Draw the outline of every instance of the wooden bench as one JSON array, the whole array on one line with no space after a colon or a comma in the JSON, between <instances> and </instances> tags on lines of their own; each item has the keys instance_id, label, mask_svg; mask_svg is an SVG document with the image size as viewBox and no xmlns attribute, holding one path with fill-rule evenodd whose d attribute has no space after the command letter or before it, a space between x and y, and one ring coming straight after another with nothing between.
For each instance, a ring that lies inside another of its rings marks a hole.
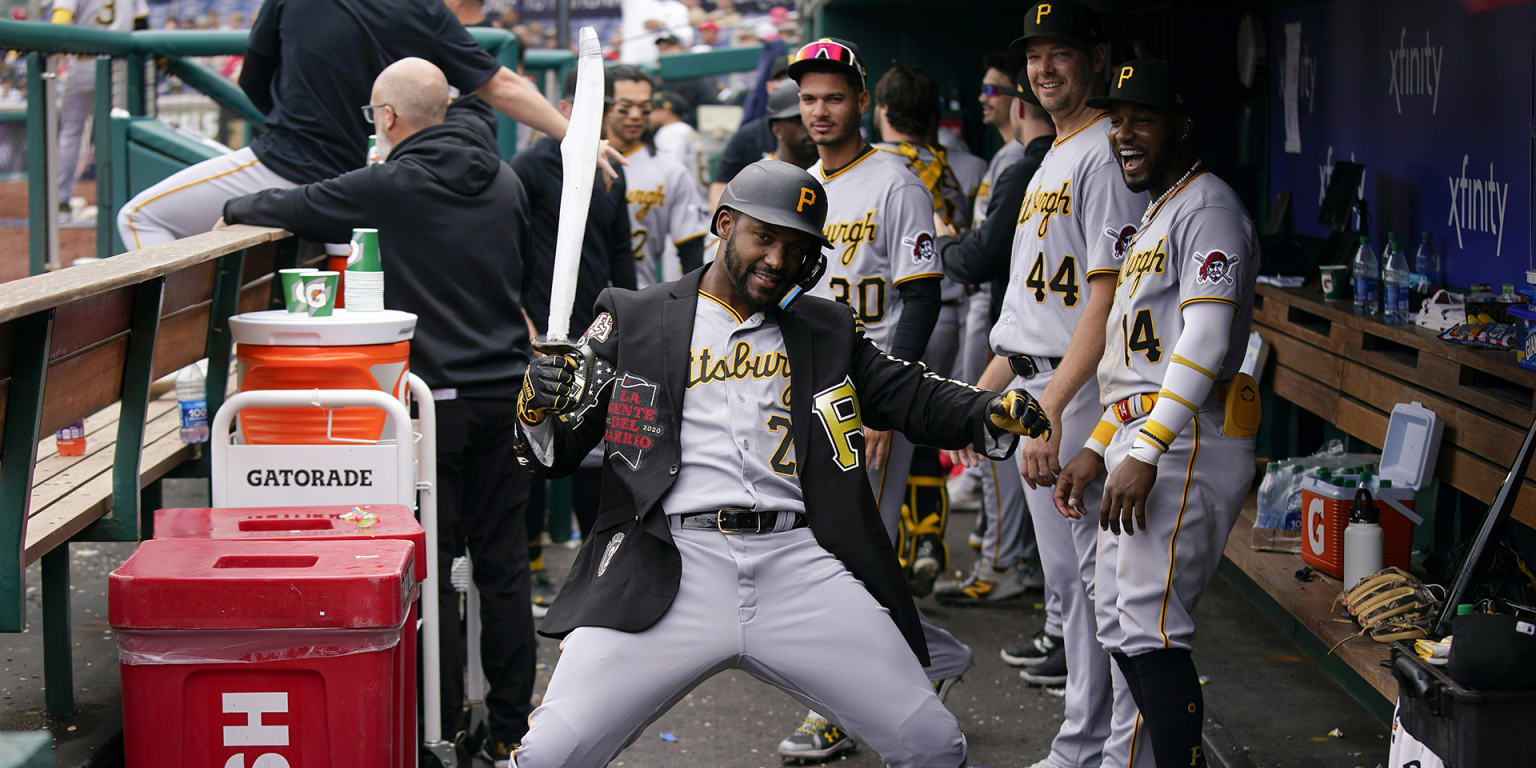
<instances>
[{"instance_id":1,"label":"wooden bench","mask_svg":"<svg viewBox=\"0 0 1536 768\"><path fill-rule=\"evenodd\" d=\"M1413 325L1384 325L1378 318L1354 316L1350 301L1323 301L1315 290L1260 286L1256 297L1254 327L1270 345L1272 362L1260 385L1289 406L1277 407L1265 431L1290 431L1293 437L1282 451L1312 451L1317 445L1296 444L1297 409L1320 419L1323 424L1380 449L1394 403L1417 401L1436 412L1445 425L1432 487L1420 493L1418 509L1427 520L1415 539L1440 550L1458 541L1451 506L1460 506L1474 519L1497 492L1536 408L1536 372L1516 366L1513 353L1473 349L1440 341L1433 332ZM1358 629L1340 621L1332 603L1341 588L1339 581L1323 575L1311 583L1297 580L1294 573L1305 565L1298 555L1256 551L1249 545L1254 509L1252 497L1226 546L1224 570L1235 571L1269 596L1312 641L1312 649L1333 647ZM1387 657L1387 647L1360 638L1342 643L1330 656L1319 656L1325 665L1346 666L1359 680L1341 682L1374 711L1382 712L1383 699L1361 693L1372 690L1389 701L1397 697L1397 683L1379 663ZM1517 497L1516 520L1536 527L1536 470L1532 470Z\"/></svg>"},{"instance_id":2,"label":"wooden bench","mask_svg":"<svg viewBox=\"0 0 1536 768\"><path fill-rule=\"evenodd\" d=\"M69 541L134 541L141 533L141 492L193 456L179 438L179 410L172 392L151 393L151 384L205 357L209 360L207 395L210 413L224 400L232 348L227 319L234 314L268 308L277 300L271 282L276 269L318 262L323 256L314 248L301 255L298 241L279 229L238 226L120 255L90 264L0 284L0 631L23 631L26 567L41 561L46 704L53 715L73 711L69 623ZM53 435L61 427L83 420L88 436L85 456L59 457Z\"/></svg>"}]
</instances>

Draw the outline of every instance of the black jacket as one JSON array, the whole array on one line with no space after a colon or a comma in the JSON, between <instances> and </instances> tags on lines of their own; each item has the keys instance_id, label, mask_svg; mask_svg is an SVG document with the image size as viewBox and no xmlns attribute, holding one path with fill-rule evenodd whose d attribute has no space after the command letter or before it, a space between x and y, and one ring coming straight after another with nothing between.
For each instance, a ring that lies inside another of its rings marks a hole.
<instances>
[{"instance_id":1,"label":"black jacket","mask_svg":"<svg viewBox=\"0 0 1536 768\"><path fill-rule=\"evenodd\" d=\"M983 225L971 230L958 239L946 236L937 239L937 245L946 275L958 281L971 284L991 283L993 289L991 301L991 321L995 323L999 315L1010 267L1013 237L1021 205L1033 176L1052 145L1055 136L1043 136L1033 140L1026 146L1022 157L999 173L988 201L986 220Z\"/></svg>"},{"instance_id":2,"label":"black jacket","mask_svg":"<svg viewBox=\"0 0 1536 768\"><path fill-rule=\"evenodd\" d=\"M385 307L418 315L409 366L432 388L457 388L461 397L515 398L532 352L519 305L526 281L530 231L526 193L516 174L499 159L488 127L470 112L454 108L445 123L417 131L391 150L386 163L368 166L319 183L287 189L273 189L227 201L224 208L224 221L281 227L307 239L325 242L347 242L354 227L378 227L385 278Z\"/></svg>"},{"instance_id":3,"label":"black jacket","mask_svg":"<svg viewBox=\"0 0 1536 768\"><path fill-rule=\"evenodd\" d=\"M879 514L863 464L864 446L859 423L877 429L899 429L916 443L948 448L987 444L986 409L994 394L932 376L924 367L890 358L867 339L844 305L814 297L804 297L778 317L790 363L791 428L808 523L819 544L839 559L890 613L919 660L926 665L929 658L914 604ZM675 282L656 285L639 292L606 290L598 303L598 312L612 314L612 328L589 339L598 357L614 365L614 384L600 391L596 405L581 417L554 421L553 466L532 468L557 477L570 472L604 435L610 398L619 385L654 399L654 420L640 428L655 438L640 454L604 460L602 509L540 631L557 638L581 626L602 626L630 632L642 631L663 617L677 594L681 572L680 559L660 503L679 473L682 407L699 286L704 267ZM853 419L838 391L851 383L857 400ZM597 575L607 547L620 533L624 535L602 576ZM854 449L850 466L839 465L836 438ZM1011 453L1013 440L1000 447Z\"/></svg>"},{"instance_id":4,"label":"black jacket","mask_svg":"<svg viewBox=\"0 0 1536 768\"><path fill-rule=\"evenodd\" d=\"M611 186L605 182L599 169L589 206L570 327L577 334L590 324L594 316L593 307L601 291L609 286L633 289L637 286L623 173ZM516 155L510 163L523 181L529 197L532 251L528 263L529 275L523 304L539 333L546 333L563 179L563 162L558 141L545 136Z\"/></svg>"}]
</instances>

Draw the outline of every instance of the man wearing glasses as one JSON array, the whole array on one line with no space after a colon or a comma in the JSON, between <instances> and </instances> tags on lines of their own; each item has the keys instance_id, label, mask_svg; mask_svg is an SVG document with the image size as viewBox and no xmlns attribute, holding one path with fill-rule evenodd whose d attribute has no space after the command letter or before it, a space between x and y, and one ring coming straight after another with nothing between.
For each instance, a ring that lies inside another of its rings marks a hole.
<instances>
[{"instance_id":1,"label":"man wearing glasses","mask_svg":"<svg viewBox=\"0 0 1536 768\"><path fill-rule=\"evenodd\" d=\"M693 174L670 156L658 152L650 134L649 116L653 108L654 83L648 73L636 66L622 65L611 68L606 75L612 80L615 105L606 122L606 139L627 161L624 171L637 283L640 288L678 278L703 264L703 244L707 226L703 195Z\"/></svg>"},{"instance_id":2,"label":"man wearing glasses","mask_svg":"<svg viewBox=\"0 0 1536 768\"><path fill-rule=\"evenodd\" d=\"M536 663L524 508L531 477L516 465L509 425L515 418L515 396L532 353L520 306L532 273L528 201L522 181L497 155L494 139L482 118L460 104L449 107L449 86L440 69L422 59L406 58L385 69L378 77L367 110L377 128L382 161L322 182L233 198L224 204L224 221L281 227L313 241L345 242L355 227L377 227L386 282L385 307L418 315L409 365L437 395L437 453L441 533L435 560L443 597L442 729L448 739L463 729L463 641L449 568L454 556L468 548L481 598L482 647L491 735L484 756L502 760L526 730Z\"/></svg>"},{"instance_id":3,"label":"man wearing glasses","mask_svg":"<svg viewBox=\"0 0 1536 768\"><path fill-rule=\"evenodd\" d=\"M442 0L338 0L324 3L266 0L252 26L239 85L266 117L266 130L246 147L183 169L138 194L118 211L118 229L126 249L137 249L206 231L215 224L225 200L269 188L289 188L338 176L363 165L370 130L356 106L369 103L369 88L377 75L395 60L415 56L435 64L461 93L475 93L499 111L546 134L563 138L567 122L529 81L502 66L473 40Z\"/></svg>"}]
</instances>

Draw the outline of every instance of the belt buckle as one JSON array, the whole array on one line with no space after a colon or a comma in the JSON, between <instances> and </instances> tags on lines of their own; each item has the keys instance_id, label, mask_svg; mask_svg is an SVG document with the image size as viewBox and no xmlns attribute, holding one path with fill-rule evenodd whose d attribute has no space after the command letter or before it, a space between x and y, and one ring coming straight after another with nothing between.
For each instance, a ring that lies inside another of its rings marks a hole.
<instances>
[{"instance_id":1,"label":"belt buckle","mask_svg":"<svg viewBox=\"0 0 1536 768\"><path fill-rule=\"evenodd\" d=\"M1039 371L1033 357L1029 355L1014 355L1009 358L1010 366L1015 374L1023 378L1029 379L1036 375Z\"/></svg>"}]
</instances>

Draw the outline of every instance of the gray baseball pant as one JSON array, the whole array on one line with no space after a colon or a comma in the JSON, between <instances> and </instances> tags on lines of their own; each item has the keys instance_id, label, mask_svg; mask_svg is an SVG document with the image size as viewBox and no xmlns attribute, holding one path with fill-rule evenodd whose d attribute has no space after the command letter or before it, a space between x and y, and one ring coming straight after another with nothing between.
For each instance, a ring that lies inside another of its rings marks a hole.
<instances>
[{"instance_id":1,"label":"gray baseball pant","mask_svg":"<svg viewBox=\"0 0 1536 768\"><path fill-rule=\"evenodd\" d=\"M1052 744L1050 760L1054 768L1086 768L1100 764L1103 747L1110 732L1112 688L1110 669L1113 665L1107 652L1097 641L1094 593L1098 522L1096 516L1070 520L1061 516L1054 503L1054 487L1044 486L1032 489L1023 490L1034 528L1047 587L1058 595L1068 668L1065 702L1065 719ZM1096 383L1091 379L1076 394L1063 412L1060 461L1064 466L1084 445L1101 416ZM1054 372L1044 372L1027 379L1016 376L1011 386L1024 388L1037 399L1042 395ZM1085 491L1082 501L1088 510L1098 510L1104 482L1100 478Z\"/></svg>"},{"instance_id":2,"label":"gray baseball pant","mask_svg":"<svg viewBox=\"0 0 1536 768\"><path fill-rule=\"evenodd\" d=\"M60 203L67 203L73 195L78 177L81 149L84 142L86 126L94 108L95 80L94 61L90 59L76 59L72 63L64 83L59 115L58 197Z\"/></svg>"},{"instance_id":3,"label":"gray baseball pant","mask_svg":"<svg viewBox=\"0 0 1536 768\"><path fill-rule=\"evenodd\" d=\"M726 669L739 669L779 688L807 706L827 714L897 768L951 768L965 765L968 745L953 715L945 708L889 614L834 556L821 547L807 528L764 534L725 535L717 532L673 528L673 536L682 559L679 592L666 614L652 627L634 634L595 626L575 629L561 644L562 652L540 706L530 716L530 730L514 753L512 764L521 768L597 768L609 762L667 710L704 680ZM817 599L805 599L813 588Z\"/></svg>"},{"instance_id":4,"label":"gray baseball pant","mask_svg":"<svg viewBox=\"0 0 1536 768\"><path fill-rule=\"evenodd\" d=\"M119 210L117 221L119 233L127 249L134 250L209 231L221 217L224 203L229 199L273 188L288 188L299 186L265 167L248 146L193 165L142 191Z\"/></svg>"},{"instance_id":5,"label":"gray baseball pant","mask_svg":"<svg viewBox=\"0 0 1536 768\"><path fill-rule=\"evenodd\" d=\"M1104 746L1101 768L1155 768L1155 760L1148 731L1119 666L1111 662L1112 688L1112 717L1109 735ZM1119 648L1123 638L1119 630L1119 618L1114 588L1119 552L1119 537L1108 531L1100 530L1097 537L1095 609L1100 644L1107 649Z\"/></svg>"}]
</instances>

